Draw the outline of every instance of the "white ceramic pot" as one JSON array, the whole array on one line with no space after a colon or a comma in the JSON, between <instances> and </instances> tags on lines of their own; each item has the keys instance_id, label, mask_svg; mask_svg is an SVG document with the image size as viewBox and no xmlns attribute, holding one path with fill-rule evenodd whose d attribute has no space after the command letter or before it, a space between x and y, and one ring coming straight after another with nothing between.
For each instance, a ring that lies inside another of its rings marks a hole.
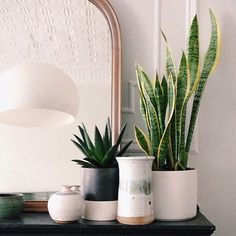
<instances>
[{"instance_id":1,"label":"white ceramic pot","mask_svg":"<svg viewBox=\"0 0 236 236\"><path fill-rule=\"evenodd\" d=\"M118 213L117 220L121 223L125 224L138 225L148 224L153 222L154 218L153 198L152 187L152 175L151 170L152 164L154 157L118 157L117 159L119 166L119 179L118 206Z\"/></svg>"},{"instance_id":2,"label":"white ceramic pot","mask_svg":"<svg viewBox=\"0 0 236 236\"><path fill-rule=\"evenodd\" d=\"M155 217L157 220L174 221L178 221L183 220L190 219L196 216L197 212L197 169L189 169L191 170L177 171L153 171L153 187L154 201Z\"/></svg>"},{"instance_id":3,"label":"white ceramic pot","mask_svg":"<svg viewBox=\"0 0 236 236\"><path fill-rule=\"evenodd\" d=\"M55 222L60 223L69 223L75 221L76 221L81 217L83 209L83 204L84 202L82 197L78 189L77 190L76 192L71 190L71 186L62 186L64 187L60 191L56 193L51 196L48 202L48 210L51 217Z\"/></svg>"}]
</instances>

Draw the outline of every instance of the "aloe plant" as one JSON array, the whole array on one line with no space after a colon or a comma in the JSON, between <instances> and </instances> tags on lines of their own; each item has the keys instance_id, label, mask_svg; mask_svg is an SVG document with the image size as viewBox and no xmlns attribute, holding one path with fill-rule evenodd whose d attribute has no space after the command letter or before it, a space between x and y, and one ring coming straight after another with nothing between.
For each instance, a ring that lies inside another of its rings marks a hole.
<instances>
[{"instance_id":1,"label":"aloe plant","mask_svg":"<svg viewBox=\"0 0 236 236\"><path fill-rule=\"evenodd\" d=\"M90 168L106 168L117 167L117 163L116 158L118 156L122 156L126 151L132 142L132 140L127 143L124 147L120 148L121 143L126 127L126 123L120 133L114 145L112 142L112 131L110 121L108 118L103 136L97 127L95 125L94 140L94 144L91 139L83 123L82 126L78 126L80 134L80 137L75 134L74 135L75 140L71 139L74 144L85 156L83 160L77 159L72 160L83 167Z\"/></svg>"},{"instance_id":2,"label":"aloe plant","mask_svg":"<svg viewBox=\"0 0 236 236\"><path fill-rule=\"evenodd\" d=\"M147 130L146 133L135 125L135 137L141 149L147 154L155 157L153 164L153 170L185 170L187 167L189 152L191 145L195 125L201 100L206 84L208 78L216 67L219 60L221 41L220 29L216 17L210 9L211 29L211 36L209 46L201 67L200 62L201 60L199 52L199 32L197 15L194 17L190 27L187 45L187 50L182 52L179 66L177 72L173 60L171 51L168 45L167 39L162 31L162 34L166 44L166 75L163 75L161 80L157 73L153 81L149 78L140 65L136 64L136 71L138 86L140 97L140 110L145 122ZM191 115L188 130L186 136L186 114L188 105L192 96L194 96L193 102L191 108Z\"/></svg>"}]
</instances>

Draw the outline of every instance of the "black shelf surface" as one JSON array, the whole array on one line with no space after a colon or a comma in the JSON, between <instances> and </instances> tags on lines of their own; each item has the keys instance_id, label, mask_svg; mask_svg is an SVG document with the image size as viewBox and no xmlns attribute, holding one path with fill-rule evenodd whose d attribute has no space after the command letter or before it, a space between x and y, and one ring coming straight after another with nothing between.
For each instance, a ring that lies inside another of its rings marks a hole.
<instances>
[{"instance_id":1,"label":"black shelf surface","mask_svg":"<svg viewBox=\"0 0 236 236\"><path fill-rule=\"evenodd\" d=\"M147 225L137 226L127 225L121 224L116 221L103 222L93 221L89 221L81 219L77 222L72 223L68 224L56 224L50 217L48 213L23 213L19 219L4 220L0 221L0 235L36 235L34 236L43 235L82 235L80 236L89 235L98 235L96 236L105 235L146 235L161 235L165 236L174 235L189 235L187 236L196 235L210 235L215 231L215 226L210 222L207 219L204 215L198 212L197 216L193 219L184 221L173 222L159 221L155 221L151 224Z\"/></svg>"}]
</instances>

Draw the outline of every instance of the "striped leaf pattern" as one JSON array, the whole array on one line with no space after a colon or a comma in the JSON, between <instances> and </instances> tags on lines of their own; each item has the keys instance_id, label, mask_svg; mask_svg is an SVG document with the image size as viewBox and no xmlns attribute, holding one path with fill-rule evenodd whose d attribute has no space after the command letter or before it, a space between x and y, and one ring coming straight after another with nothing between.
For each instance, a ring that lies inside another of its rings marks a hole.
<instances>
[{"instance_id":1,"label":"striped leaf pattern","mask_svg":"<svg viewBox=\"0 0 236 236\"><path fill-rule=\"evenodd\" d=\"M220 28L217 20L215 16L211 10L210 11L210 15L212 27L211 37L207 53L204 60L203 69L202 69L199 83L195 93L194 99L192 107L190 122L189 126L187 139L186 143L186 147L185 149L187 154L188 154L191 146L192 138L200 105L200 102L206 85L207 79L212 72L213 72L217 65L219 61L220 54L221 48L221 37Z\"/></svg>"},{"instance_id":2,"label":"striped leaf pattern","mask_svg":"<svg viewBox=\"0 0 236 236\"><path fill-rule=\"evenodd\" d=\"M209 47L203 63L202 70L200 65L199 42L199 35L198 18L195 16L190 27L187 45L187 51L182 53L177 73L176 71L173 58L165 34L161 32L165 42L166 48L166 58L165 63L166 71L166 75L163 75L161 81L157 73L153 81L149 79L148 75L144 72L140 65L136 64L136 71L138 86L140 97L140 110L146 124L147 129L147 133L143 132L139 127L135 126L135 137L141 149L149 155L156 156L153 165L153 170L184 170L187 168L190 145L202 95L208 78L215 68L219 60L221 40L220 29L216 18L210 9L210 14L212 29L211 37ZM188 129L188 135L186 139L186 116L188 103L192 95L194 95L190 123Z\"/></svg>"}]
</instances>

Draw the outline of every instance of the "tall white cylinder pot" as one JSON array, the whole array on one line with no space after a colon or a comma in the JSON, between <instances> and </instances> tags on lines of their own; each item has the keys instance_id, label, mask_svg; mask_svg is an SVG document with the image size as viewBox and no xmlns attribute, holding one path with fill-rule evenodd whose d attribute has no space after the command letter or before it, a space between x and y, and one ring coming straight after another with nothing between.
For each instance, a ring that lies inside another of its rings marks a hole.
<instances>
[{"instance_id":1,"label":"tall white cylinder pot","mask_svg":"<svg viewBox=\"0 0 236 236\"><path fill-rule=\"evenodd\" d=\"M153 187L154 201L155 217L157 220L170 221L177 221L190 219L196 216L197 212L197 169L187 169L189 170L177 171L153 171Z\"/></svg>"},{"instance_id":2,"label":"tall white cylinder pot","mask_svg":"<svg viewBox=\"0 0 236 236\"><path fill-rule=\"evenodd\" d=\"M119 168L119 180L118 203L118 214L117 219L120 223L134 225L142 225L152 223L154 219L153 195L152 188L152 174L151 170L152 164L154 157L149 157L143 156L141 157L117 157Z\"/></svg>"}]
</instances>

